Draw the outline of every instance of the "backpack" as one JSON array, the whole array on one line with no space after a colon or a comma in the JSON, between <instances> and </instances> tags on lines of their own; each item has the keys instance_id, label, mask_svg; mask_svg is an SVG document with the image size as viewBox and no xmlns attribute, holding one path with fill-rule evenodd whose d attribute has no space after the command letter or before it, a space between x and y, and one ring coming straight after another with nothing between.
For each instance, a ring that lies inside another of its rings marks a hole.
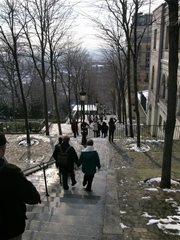
<instances>
[{"instance_id":1,"label":"backpack","mask_svg":"<svg viewBox=\"0 0 180 240\"><path fill-rule=\"evenodd\" d=\"M68 147L65 152L63 152L61 146L59 147L60 151L58 153L57 158L57 162L58 166L63 167L67 167L68 161L68 152L71 147L71 146Z\"/></svg>"}]
</instances>

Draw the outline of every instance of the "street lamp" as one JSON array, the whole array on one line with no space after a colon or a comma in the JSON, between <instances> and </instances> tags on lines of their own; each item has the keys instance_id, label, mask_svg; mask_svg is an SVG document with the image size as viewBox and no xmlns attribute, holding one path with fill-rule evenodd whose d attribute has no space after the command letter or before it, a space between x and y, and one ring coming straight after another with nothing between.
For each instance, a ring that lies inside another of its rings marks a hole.
<instances>
[{"instance_id":1,"label":"street lamp","mask_svg":"<svg viewBox=\"0 0 180 240\"><path fill-rule=\"evenodd\" d=\"M98 115L98 107L99 103L97 99L95 103L96 109L96 115Z\"/></svg>"},{"instance_id":2,"label":"street lamp","mask_svg":"<svg viewBox=\"0 0 180 240\"><path fill-rule=\"evenodd\" d=\"M86 92L82 91L81 93L80 91L80 100L82 104L81 107L82 105L82 110L81 108L83 115L83 119L81 120L83 120L81 124L81 128L82 132L81 131L82 135L82 143L80 143L84 146L85 146L87 141L86 138L87 132L85 120L85 104L86 96Z\"/></svg>"}]
</instances>

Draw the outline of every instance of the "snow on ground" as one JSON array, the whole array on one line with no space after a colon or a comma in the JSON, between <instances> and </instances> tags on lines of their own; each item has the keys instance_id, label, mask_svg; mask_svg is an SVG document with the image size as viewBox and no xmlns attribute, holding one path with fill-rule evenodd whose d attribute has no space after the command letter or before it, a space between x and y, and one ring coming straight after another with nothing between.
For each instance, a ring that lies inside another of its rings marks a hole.
<instances>
[{"instance_id":1,"label":"snow on ground","mask_svg":"<svg viewBox=\"0 0 180 240\"><path fill-rule=\"evenodd\" d=\"M158 228L162 230L165 233L171 235L180 236L180 206L171 198L164 200L170 203L175 210L177 214L177 215L172 216L168 216L165 218L156 218L156 216L152 216L145 212L141 216L145 218L150 218L146 225L149 225L156 224ZM146 152L150 150L150 148L147 144L141 143L141 147L139 149L134 139L132 142L132 139L127 139L126 142L126 148L137 152ZM38 144L38 140L41 140L45 142L50 142L50 137L48 136L37 134L31 134L31 140L34 145ZM61 124L63 135L72 135L72 133L70 124ZM51 136L58 136L58 129L57 124L53 124L50 130ZM27 146L26 145L26 135L21 135L21 136L17 138L19 144ZM145 181L146 183L151 184L160 182L161 178L157 177L158 178L152 178ZM164 189L164 191L173 192L180 192L180 189ZM158 143L163 141L150 140L146 140L146 143ZM151 191L157 191L160 189L151 187L149 188L145 188L146 190ZM176 185L180 185L180 182L175 181L171 179L171 183ZM120 223L121 228L124 229L129 227L127 226L122 223ZM149 196L147 197L142 197L145 201L150 198ZM125 214L126 212L124 211L120 211L120 214ZM50 170L47 174L51 174ZM123 165L122 168L126 168ZM122 183L124 184L124 182L122 179Z\"/></svg>"},{"instance_id":2,"label":"snow on ground","mask_svg":"<svg viewBox=\"0 0 180 240\"><path fill-rule=\"evenodd\" d=\"M171 216L167 216L163 218L156 218L156 216L151 216L147 213L144 212L142 215L143 217L148 218L152 218L147 222L147 226L148 225L156 224L158 228L164 232L166 234L177 236L180 236L180 207L177 202L174 201L172 197L164 200L166 201L164 202L168 202L174 209L176 213L175 215ZM158 183L162 180L160 179L162 178L159 177L155 178L148 179L144 182L151 184L156 183ZM176 185L176 186L180 184L178 181L171 180L171 184ZM158 188L145 188L146 190L153 191L158 191ZM173 192L179 192L180 190L180 189L173 189ZM172 192L172 190L170 189L165 189L163 191L168 191ZM143 199L145 199L144 197Z\"/></svg>"},{"instance_id":3,"label":"snow on ground","mask_svg":"<svg viewBox=\"0 0 180 240\"><path fill-rule=\"evenodd\" d=\"M137 152L146 152L150 150L150 147L147 145L143 144L142 143L140 147L137 147L137 144L135 143L133 144L126 145L126 148L129 150L133 150Z\"/></svg>"},{"instance_id":4,"label":"snow on ground","mask_svg":"<svg viewBox=\"0 0 180 240\"><path fill-rule=\"evenodd\" d=\"M144 181L147 183L151 183L149 184L154 183L160 183L161 181L161 177L157 177L155 178L151 178ZM180 185L180 182L176 181L171 179L171 184L176 185Z\"/></svg>"}]
</instances>

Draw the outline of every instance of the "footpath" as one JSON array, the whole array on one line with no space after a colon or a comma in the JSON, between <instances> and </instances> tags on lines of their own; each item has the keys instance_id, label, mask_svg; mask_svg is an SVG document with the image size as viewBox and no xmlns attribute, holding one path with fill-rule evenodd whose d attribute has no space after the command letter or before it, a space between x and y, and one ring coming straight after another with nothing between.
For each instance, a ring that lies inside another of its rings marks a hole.
<instances>
[{"instance_id":1,"label":"footpath","mask_svg":"<svg viewBox=\"0 0 180 240\"><path fill-rule=\"evenodd\" d=\"M102 168L95 176L92 187L93 191L89 193L85 191L82 185L83 175L80 168L75 170L77 183L73 188L69 181L69 190L64 191L60 183L55 165L53 165L46 170L47 183L49 196L46 197L43 173L41 170L28 177L35 185L41 194L42 203L34 206L27 205L27 221L26 230L23 236L23 240L91 240L89 239L99 240L176 240L180 239L180 186L170 191L163 191L157 187L145 184L139 176L139 171L143 174L147 166L151 169L160 168L151 158L144 158L144 167L140 161L138 165L134 165L135 160L138 164L138 159L124 149L121 141L116 139L114 143L110 144L107 138L94 138L94 145L100 156ZM31 151L30 155L41 155L37 151L44 151L49 157L57 140L57 135L52 135L49 147L38 147ZM81 137L75 138L71 137L71 143L79 155L82 148L81 141ZM178 165L180 158L176 157ZM13 140L10 135L8 139ZM23 153L23 160L25 157L25 153Z\"/></svg>"}]
</instances>

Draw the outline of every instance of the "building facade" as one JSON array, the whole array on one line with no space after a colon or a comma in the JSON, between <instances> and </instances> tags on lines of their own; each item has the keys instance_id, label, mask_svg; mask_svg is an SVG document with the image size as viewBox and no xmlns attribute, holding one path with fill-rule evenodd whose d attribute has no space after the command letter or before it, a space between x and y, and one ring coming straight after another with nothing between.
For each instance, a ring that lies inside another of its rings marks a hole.
<instances>
[{"instance_id":1,"label":"building facade","mask_svg":"<svg viewBox=\"0 0 180 240\"><path fill-rule=\"evenodd\" d=\"M169 44L168 33L168 28L169 24L168 15L168 6L164 3L157 8L153 13L152 35L151 48L150 74L149 79L149 94L148 105L147 124L150 125L158 126L158 132L156 127L151 127L151 134L155 136L158 134L164 134L164 126L166 122L167 114L167 102L168 80L168 65L169 49L168 42ZM178 82L177 97L176 126L180 126L180 64L178 67ZM180 56L180 47L179 49L179 58Z\"/></svg>"}]
</instances>

